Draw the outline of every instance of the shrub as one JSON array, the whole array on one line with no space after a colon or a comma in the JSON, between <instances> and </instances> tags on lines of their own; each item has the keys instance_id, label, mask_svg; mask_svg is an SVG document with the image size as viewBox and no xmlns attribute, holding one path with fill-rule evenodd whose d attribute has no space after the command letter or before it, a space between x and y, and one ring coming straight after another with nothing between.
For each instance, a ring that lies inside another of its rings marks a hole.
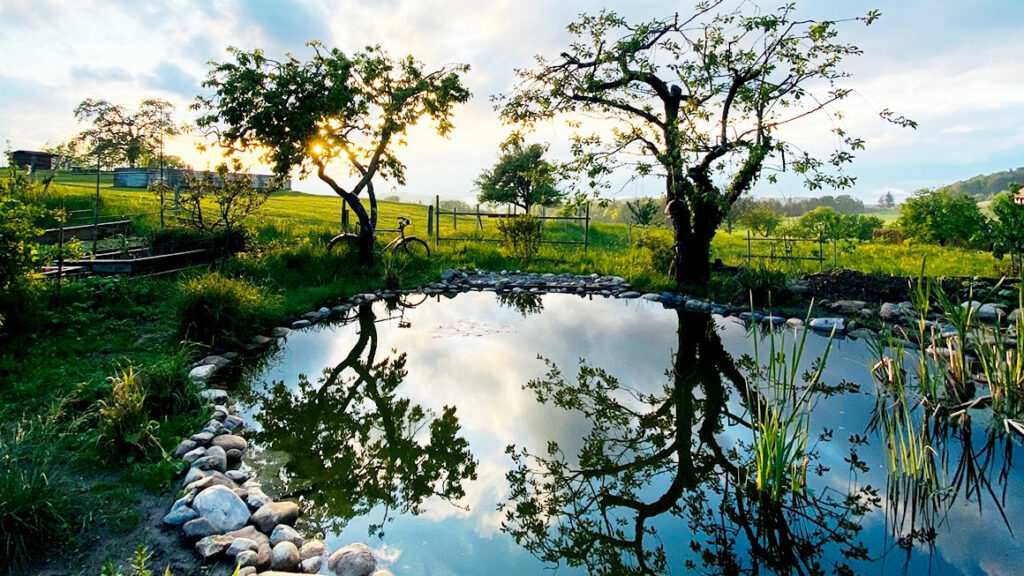
<instances>
[{"instance_id":1,"label":"shrub","mask_svg":"<svg viewBox=\"0 0 1024 576\"><path fill-rule=\"evenodd\" d=\"M896 224L906 236L924 242L941 244L966 245L975 240L985 227L986 219L979 209L975 200L969 196L949 193L944 191L920 190L904 203Z\"/></svg>"},{"instance_id":2,"label":"shrub","mask_svg":"<svg viewBox=\"0 0 1024 576\"><path fill-rule=\"evenodd\" d=\"M152 448L158 445L153 433L156 423L152 421L146 408L147 392L133 367L129 365L128 369L121 369L116 376L109 378L112 387L108 398L98 402L97 440L99 445L112 448L118 456L126 452L144 455Z\"/></svg>"},{"instance_id":3,"label":"shrub","mask_svg":"<svg viewBox=\"0 0 1024 576\"><path fill-rule=\"evenodd\" d=\"M872 235L872 240L876 242L887 244L898 244L903 242L906 238L900 229L893 227L884 227L873 230Z\"/></svg>"},{"instance_id":4,"label":"shrub","mask_svg":"<svg viewBox=\"0 0 1024 576\"><path fill-rule=\"evenodd\" d=\"M505 241L511 256L521 260L526 260L536 253L542 233L542 220L526 214L498 220L497 227Z\"/></svg>"},{"instance_id":5,"label":"shrub","mask_svg":"<svg viewBox=\"0 0 1024 576\"><path fill-rule=\"evenodd\" d=\"M765 267L742 267L733 279L735 285L734 300L741 302L752 302L756 306L762 306L782 303L789 299L790 294L786 284L787 276L783 271Z\"/></svg>"},{"instance_id":6,"label":"shrub","mask_svg":"<svg viewBox=\"0 0 1024 576\"><path fill-rule=\"evenodd\" d=\"M641 233L636 236L633 244L633 248L639 251L647 257L653 271L664 273L668 273L674 261L674 252L671 238L663 234L651 233Z\"/></svg>"},{"instance_id":7,"label":"shrub","mask_svg":"<svg viewBox=\"0 0 1024 576\"><path fill-rule=\"evenodd\" d=\"M226 164L221 164L215 168L215 177L189 179L187 188L180 192L175 201L177 206L184 214L183 218L189 227L207 232L213 232L219 229L231 230L239 226L243 220L261 208L273 190L280 188L283 183L279 179L275 179L262 188L256 188L248 174L231 174ZM233 167L236 173L242 168L237 162Z\"/></svg>"},{"instance_id":8,"label":"shrub","mask_svg":"<svg viewBox=\"0 0 1024 576\"><path fill-rule=\"evenodd\" d=\"M69 536L73 526L72 519L81 511L80 494L72 490L67 479L66 464L56 457L56 449L61 439L60 425L51 419L38 419L30 422L22 422L9 429L7 434L0 434L0 571L6 572L21 565L36 554L51 550Z\"/></svg>"},{"instance_id":9,"label":"shrub","mask_svg":"<svg viewBox=\"0 0 1024 576\"><path fill-rule=\"evenodd\" d=\"M165 358L159 362L142 370L140 375L146 388L147 393L145 408L153 414L165 414L186 413L201 407L198 394L199 390L195 383L188 377L189 367L189 356L187 347L175 354Z\"/></svg>"},{"instance_id":10,"label":"shrub","mask_svg":"<svg viewBox=\"0 0 1024 576\"><path fill-rule=\"evenodd\" d=\"M178 333L181 337L188 340L213 345L237 343L267 322L274 315L277 299L270 296L261 288L243 279L230 278L217 273L208 273L188 280L180 285L176 305L179 321Z\"/></svg>"}]
</instances>

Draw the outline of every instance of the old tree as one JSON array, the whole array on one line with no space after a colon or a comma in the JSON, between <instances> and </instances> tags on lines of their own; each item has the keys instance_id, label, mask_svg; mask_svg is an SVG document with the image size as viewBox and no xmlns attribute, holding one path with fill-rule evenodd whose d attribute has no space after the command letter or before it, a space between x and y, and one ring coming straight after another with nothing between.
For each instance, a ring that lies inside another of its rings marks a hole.
<instances>
[{"instance_id":1,"label":"old tree","mask_svg":"<svg viewBox=\"0 0 1024 576\"><path fill-rule=\"evenodd\" d=\"M261 151L263 160L272 164L277 175L287 175L296 167L302 176L313 172L339 196L356 215L359 225L359 263L372 264L377 212L373 181L377 176L404 184L405 167L395 154L408 128L425 116L433 120L439 135L447 135L452 128L451 116L454 105L468 101L470 94L459 77L469 69L464 65L447 66L429 73L411 56L395 60L377 45L351 55L311 42L313 56L306 62L289 55L282 62L267 58L261 50L246 51L229 49L234 61L213 63L203 86L214 90L212 95L198 98L193 107L203 112L196 124L231 152ZM342 164L352 184L344 185L326 173L333 163ZM360 201L365 191L369 209Z\"/></svg>"},{"instance_id":2,"label":"old tree","mask_svg":"<svg viewBox=\"0 0 1024 576\"><path fill-rule=\"evenodd\" d=\"M624 168L637 178L654 174L664 178L666 211L674 227L674 277L679 283L703 286L709 281L710 242L730 205L750 190L769 163L791 167L811 189L851 186L853 178L842 170L864 142L848 135L834 122L840 114L829 107L852 93L837 83L848 75L839 67L846 57L861 53L857 46L837 41L839 21L798 20L793 3L764 13L750 2L711 0L697 3L694 13L632 24L610 10L582 16L568 27L575 41L554 60L538 56L535 68L518 71L519 82L513 92L498 99L504 119L528 125L564 116L576 130L573 146L574 164L593 186L607 185L609 175ZM786 140L783 125L820 113L831 116L837 146L829 155L817 156ZM883 110L881 117L904 126L914 126L913 122ZM872 12L855 20L869 25L879 14Z\"/></svg>"}]
</instances>

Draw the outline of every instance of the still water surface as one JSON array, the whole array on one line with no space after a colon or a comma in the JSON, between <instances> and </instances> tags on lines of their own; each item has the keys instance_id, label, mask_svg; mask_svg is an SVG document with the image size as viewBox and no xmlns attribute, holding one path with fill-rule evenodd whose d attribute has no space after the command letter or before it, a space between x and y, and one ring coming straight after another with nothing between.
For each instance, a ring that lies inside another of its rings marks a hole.
<instances>
[{"instance_id":1,"label":"still water surface","mask_svg":"<svg viewBox=\"0 0 1024 576\"><path fill-rule=\"evenodd\" d=\"M751 363L756 336L735 319L684 314L644 300L585 299L570 295L520 296L514 301L488 293L467 293L452 299L411 298L412 307L377 302L353 309L343 321L292 332L284 345L245 377L246 423L255 430L256 456L250 460L269 493L302 499L307 532L323 532L331 549L355 541L365 541L394 573L404 576L464 574L539 574L558 566L557 574L814 573L901 574L1022 574L1024 567L1014 534L1024 529L1021 472L1013 467L1015 442L987 423L983 412L964 425L893 417L892 405L877 395L869 373L870 351L862 342L835 340L810 416L806 492L768 503L751 491ZM905 436L913 430L927 447L925 465L912 468L887 456L886 443ZM825 352L828 339L811 334L801 361L804 369ZM759 360L769 343L761 334Z\"/></svg>"}]
</instances>

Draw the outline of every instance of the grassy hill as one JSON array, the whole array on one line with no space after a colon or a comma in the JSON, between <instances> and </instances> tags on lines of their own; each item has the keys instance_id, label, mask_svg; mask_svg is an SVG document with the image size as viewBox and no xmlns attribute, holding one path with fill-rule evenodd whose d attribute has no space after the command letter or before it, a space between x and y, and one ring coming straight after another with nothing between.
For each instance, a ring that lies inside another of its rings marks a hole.
<instances>
[{"instance_id":1,"label":"grassy hill","mask_svg":"<svg viewBox=\"0 0 1024 576\"><path fill-rule=\"evenodd\" d=\"M939 188L952 193L966 194L983 200L988 199L1007 189L1011 183L1024 184L1024 166L1008 171L998 172L986 175L980 175Z\"/></svg>"}]
</instances>

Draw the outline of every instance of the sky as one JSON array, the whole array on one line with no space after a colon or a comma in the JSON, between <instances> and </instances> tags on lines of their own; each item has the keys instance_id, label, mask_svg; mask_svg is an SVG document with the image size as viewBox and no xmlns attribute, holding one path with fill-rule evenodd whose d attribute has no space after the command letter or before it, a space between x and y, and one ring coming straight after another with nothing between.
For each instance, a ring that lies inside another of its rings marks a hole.
<instances>
[{"instance_id":1,"label":"sky","mask_svg":"<svg viewBox=\"0 0 1024 576\"><path fill-rule=\"evenodd\" d=\"M0 139L15 149L34 149L66 139L86 127L75 121L72 109L85 98L105 99L132 108L145 98L159 97L175 103L178 120L190 121L195 113L188 110L212 61L225 61L226 47L261 48L270 56L308 57L307 41L315 39L349 52L377 43L394 55L412 54L430 69L457 62L472 66L464 80L474 97L454 113L455 130L445 140L424 126L413 129L398 156L408 165L406 187L377 184L378 195L398 194L410 199L473 199L473 180L496 161L498 145L513 128L502 124L490 96L509 92L515 84L514 69L530 67L536 54L554 58L571 42L566 27L578 14L610 7L633 22L685 12L692 2L637 0L596 2L577 0L379 0L155 0L143 3L120 0L0 0L0 55ZM845 85L856 90L841 109L848 132L866 142L849 171L858 181L852 190L808 193L789 177L774 185L761 180L754 195L795 197L846 192L871 203L888 190L899 199L920 188L938 186L977 175L1024 166L1024 0L927 1L923 0L803 0L798 7L806 16L829 19L858 16L878 8L883 16L870 27L848 26L842 35L865 52L844 66L851 75ZM796 135L810 149L826 149L834 140L828 120L819 117L800 126ZM550 143L554 159L567 159L569 128L556 124L540 126L530 139ZM220 156L196 152L194 137L180 137L169 143L167 149L200 169L217 163ZM620 181L606 196L623 197L658 194L663 188L654 180ZM901 129L881 121L876 114L885 107L919 122L917 130ZM293 182L295 189L328 194L327 186L313 179ZM759 2L763 9L777 4Z\"/></svg>"}]
</instances>

